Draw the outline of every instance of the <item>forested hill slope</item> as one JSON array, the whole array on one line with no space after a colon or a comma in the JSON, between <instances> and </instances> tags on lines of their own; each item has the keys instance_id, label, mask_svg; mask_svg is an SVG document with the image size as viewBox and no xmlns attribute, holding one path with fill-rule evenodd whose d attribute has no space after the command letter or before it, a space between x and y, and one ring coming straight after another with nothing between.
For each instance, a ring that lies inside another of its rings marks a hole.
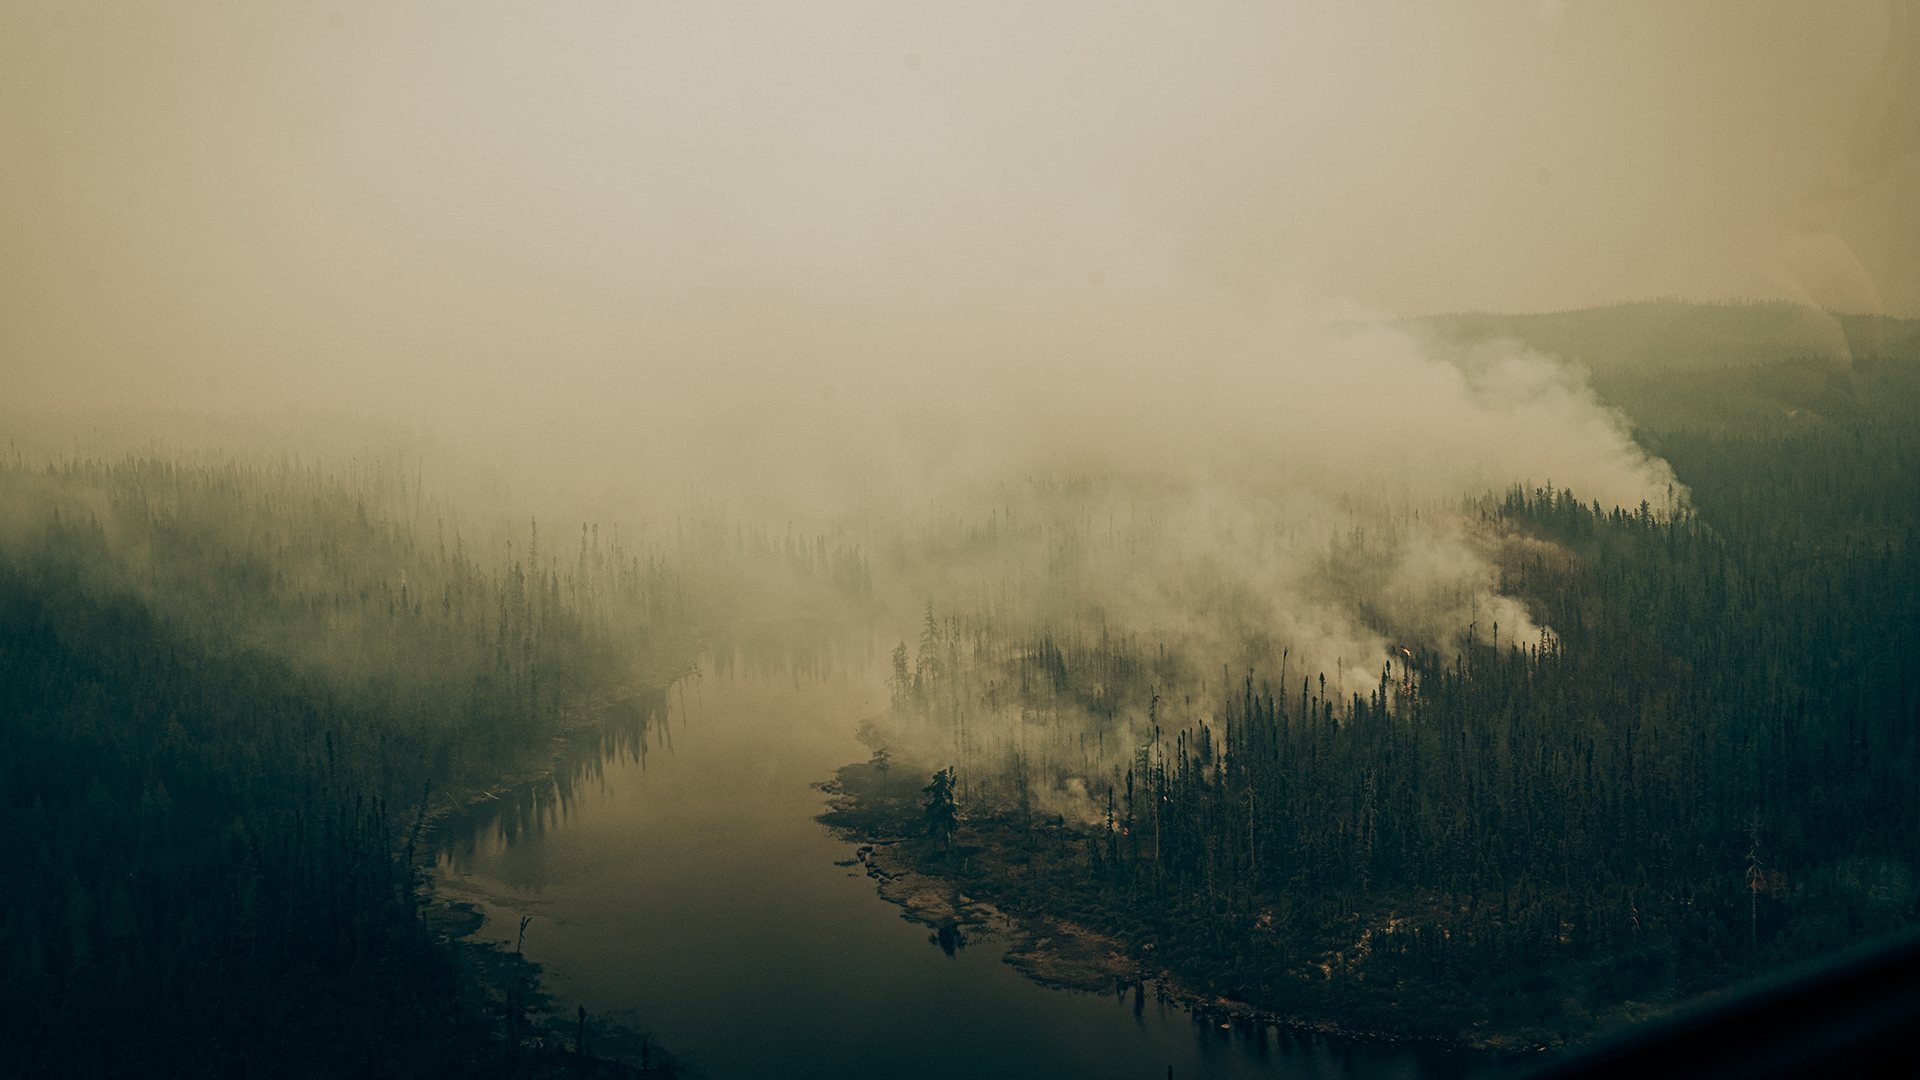
<instances>
[{"instance_id":1,"label":"forested hill slope","mask_svg":"<svg viewBox=\"0 0 1920 1080\"><path fill-rule=\"evenodd\" d=\"M1657 401L1594 382L1691 490L1691 509L1600 506L1576 491L1521 486L1482 505L1483 534L1497 550L1498 586L1553 632L1521 641L1484 621L1396 658L1374 685L1339 690L1335 671L1235 662L1231 643L1209 655L1094 618L1024 633L965 610L929 622L916 655L900 648L894 710L868 730L878 748L936 747L925 769L956 765L962 825L950 843L918 840L923 866L1016 911L1073 919L1130 945L1132 962L1167 970L1218 1006L1366 1029L1515 1046L1577 1038L1700 993L1920 922L1920 696L1910 670L1920 634L1920 356L1883 354L1845 369L1770 355L1729 362ZM881 802L872 767L842 771L855 822ZM1803 375L1820 408L1792 396Z\"/></svg>"},{"instance_id":2,"label":"forested hill slope","mask_svg":"<svg viewBox=\"0 0 1920 1080\"><path fill-rule=\"evenodd\" d=\"M563 547L532 536L507 558L481 558L397 479L368 472L347 479L290 464L192 467L130 459L121 463L0 467L0 808L13 824L0 843L0 1035L12 1068L47 1075L332 1075L373 1065L384 1075L419 1075L452 1065L497 1067L520 1037L522 1020L489 1003L418 917L414 870L402 852L424 792L483 785L545 759L549 737L588 696L658 684L687 662L685 616L664 566L586 530Z\"/></svg>"},{"instance_id":3,"label":"forested hill slope","mask_svg":"<svg viewBox=\"0 0 1920 1080\"><path fill-rule=\"evenodd\" d=\"M1571 311L1533 314L1453 314L1407 320L1403 325L1443 345L1470 348L1492 342L1511 342L1585 368L1600 399L1626 412L1641 431L1710 427L1748 431L1809 423L1849 421L1909 414L1920 395L1914 364L1920 364L1920 320L1877 316L1831 315L1800 305L1781 303L1717 304L1647 301Z\"/></svg>"},{"instance_id":4,"label":"forested hill slope","mask_svg":"<svg viewBox=\"0 0 1920 1080\"><path fill-rule=\"evenodd\" d=\"M1406 320L1407 325L1429 331L1444 340L1467 342L1505 338L1600 369L1637 368L1676 371L1748 366L1843 352L1852 359L1907 355L1920 346L1920 320L1861 314L1830 314L1802 304L1775 302L1702 304L1673 300L1652 300L1554 312L1516 314L1473 312L1438 315Z\"/></svg>"}]
</instances>

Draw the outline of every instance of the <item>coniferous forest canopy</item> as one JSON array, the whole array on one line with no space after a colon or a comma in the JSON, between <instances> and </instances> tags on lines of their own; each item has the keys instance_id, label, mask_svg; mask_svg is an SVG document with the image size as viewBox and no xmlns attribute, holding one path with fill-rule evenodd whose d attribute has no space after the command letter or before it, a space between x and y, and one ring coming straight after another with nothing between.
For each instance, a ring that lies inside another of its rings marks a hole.
<instances>
[{"instance_id":1,"label":"coniferous forest canopy","mask_svg":"<svg viewBox=\"0 0 1920 1080\"><path fill-rule=\"evenodd\" d=\"M758 580L763 601L776 581L804 596L859 592L859 555L731 530L702 537L701 554L674 567L656 547L632 548L590 524L560 538L506 525L501 550L479 550L461 533L456 511L424 493L392 461L339 470L280 457L192 465L133 455L120 460L8 461L0 471L0 793L11 821L5 862L4 1039L12 1065L47 1075L332 1075L365 1069L384 1076L547 1073L563 1040L530 1027L546 1000L519 958L447 942L460 918L432 908L420 863L423 826L514 776L555 768L556 738L616 748L643 738L665 687L691 667L697 649L730 650L730 635L698 622L737 605L724 590ZM573 754L553 781L565 786L593 761Z\"/></svg>"},{"instance_id":2,"label":"coniferous forest canopy","mask_svg":"<svg viewBox=\"0 0 1920 1080\"><path fill-rule=\"evenodd\" d=\"M1659 303L1532 317L1473 316L1428 320L1455 342L1499 334L1589 358L1599 392L1638 420L1640 442L1670 463L1692 498L1671 508L1606 506L1568 489L1520 484L1469 503L1491 548L1498 593L1519 598L1542 629L1518 636L1485 614L1426 645L1410 640L1373 679L1355 684L1271 640L1157 639L1090 609L1071 621L1020 622L989 606L926 611L921 633L893 653L893 710L864 734L877 756L841 770L831 822L868 836L912 836L917 865L1015 909L1060 915L1112 938L1205 998L1365 1030L1517 1046L1579 1038L1734 982L1913 925L1920 912L1920 805L1912 797L1920 752L1920 697L1909 672L1920 626L1920 343L1911 324L1885 319L1882 351L1844 371L1820 360L1769 355L1765 328L1792 310ZM921 821L919 803L876 793L917 791L929 770L949 768L964 824L957 832ZM1053 533L1052 580L1072 579L1099 541L1069 524ZM1334 540L1323 571L1387 574L1358 529ZM943 538L947 544L993 543L992 523ZM1727 351L1687 365L1680 360L1705 336ZM922 767L919 781L898 766L905 746ZM1393 625L1391 597L1371 613L1383 629ZM1648 345L1681 353L1653 361L1632 355Z\"/></svg>"},{"instance_id":3,"label":"coniferous forest canopy","mask_svg":"<svg viewBox=\"0 0 1920 1080\"><path fill-rule=\"evenodd\" d=\"M1486 337L1543 341L1588 367L1601 398L1640 422L1636 438L1688 491L1664 507L1607 505L1541 478L1450 506L1357 502L1319 532L1278 510L1207 509L1234 542L1195 546L1182 493L1114 476L1032 478L1003 486L985 514L854 512L812 537L692 513L663 541L624 542L611 528L465 516L392 460L343 466L268 454L12 459L0 471L0 794L9 817L0 958L7 1043L30 1072L129 1076L184 1067L214 1075L516 1075L591 1068L530 964L472 944L420 872L423 830L508 779L538 775L560 790L591 775L595 754L643 744L671 685L692 669L810 671L865 664L892 689L885 715L846 718L876 755L840 771L829 823L901 845L920 868L1016 914L1064 919L1104 936L1193 992L1356 1031L1514 1046L1576 1039L1754 975L1914 924L1920 902L1920 711L1909 668L1920 620L1920 340L1911 323L1883 319L1879 352L1845 369L1760 349L1687 368L1659 358L1618 362L1623 323L1671 343L1675 323L1716 322L1715 336L1761 340L1776 310L1660 304L1521 318L1461 317L1421 329L1467 354ZM1378 630L1393 659L1368 675L1263 604L1257 582ZM1407 563L1446 544L1433 519L1460 519L1489 579L1407 577ZM1234 560L1262 544L1304 561L1308 592ZM1114 584L1166 577L1171 593Z\"/></svg>"},{"instance_id":4,"label":"coniferous forest canopy","mask_svg":"<svg viewBox=\"0 0 1920 1080\"><path fill-rule=\"evenodd\" d=\"M72 1077L978 1077L1462 1076L1651 1037L1766 983L1920 954L1920 549L1920 1L1234 0L1194 4L321 2L157 4L0 2L0 814L0 1074Z\"/></svg>"}]
</instances>

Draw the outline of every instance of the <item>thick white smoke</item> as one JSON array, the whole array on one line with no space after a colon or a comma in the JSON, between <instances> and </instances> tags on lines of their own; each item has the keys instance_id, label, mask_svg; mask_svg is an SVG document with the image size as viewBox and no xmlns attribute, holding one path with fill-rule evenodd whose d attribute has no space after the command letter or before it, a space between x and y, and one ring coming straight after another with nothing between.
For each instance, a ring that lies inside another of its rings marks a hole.
<instances>
[{"instance_id":1,"label":"thick white smoke","mask_svg":"<svg viewBox=\"0 0 1920 1080\"><path fill-rule=\"evenodd\" d=\"M1488 546L1496 541L1469 502L1519 484L1571 489L1585 502L1666 509L1685 497L1668 467L1634 444L1623 417L1598 403L1580 371L1508 344L1455 350L1377 320L1338 319L1300 305L1249 310L1164 288L1112 309L1103 354L991 356L948 373L937 386L895 387L897 406L873 411L887 421L835 431L845 461L867 463L866 542L884 555L882 584L902 628L910 628L927 600L952 613L988 606L1025 624L1108 628L1193 647L1224 662L1272 658L1287 649L1298 664L1364 685L1399 646L1450 647L1475 624L1484 640L1497 621L1508 640L1531 640L1541 631L1518 603L1497 593ZM1013 521L990 548L958 552L943 534L1009 512ZM783 459L789 469L808 459L801 451Z\"/></svg>"}]
</instances>

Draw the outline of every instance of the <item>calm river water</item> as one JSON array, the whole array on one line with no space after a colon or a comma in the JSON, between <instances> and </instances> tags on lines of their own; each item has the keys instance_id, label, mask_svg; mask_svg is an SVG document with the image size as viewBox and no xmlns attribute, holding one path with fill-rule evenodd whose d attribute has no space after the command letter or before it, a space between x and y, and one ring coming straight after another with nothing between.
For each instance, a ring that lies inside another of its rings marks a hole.
<instances>
[{"instance_id":1,"label":"calm river water","mask_svg":"<svg viewBox=\"0 0 1920 1080\"><path fill-rule=\"evenodd\" d=\"M1148 1080L1239 1077L1439 1078L1471 1075L1484 1059L1429 1050L1341 1042L1262 1029L1225 1030L1155 1002L1041 989L1001 961L1001 944L979 940L950 957L878 895L862 869L834 866L853 852L814 820L825 798L810 785L869 752L852 737L858 719L884 708L884 690L862 675L819 679L706 677L670 692L668 722L648 729L645 744L607 745L570 784L536 786L451 830L436 871L442 897L471 900L489 916L480 939L512 939L527 914L524 952L546 966L548 988L562 1001L643 1029L713 1080L790 1077L1033 1077Z\"/></svg>"}]
</instances>

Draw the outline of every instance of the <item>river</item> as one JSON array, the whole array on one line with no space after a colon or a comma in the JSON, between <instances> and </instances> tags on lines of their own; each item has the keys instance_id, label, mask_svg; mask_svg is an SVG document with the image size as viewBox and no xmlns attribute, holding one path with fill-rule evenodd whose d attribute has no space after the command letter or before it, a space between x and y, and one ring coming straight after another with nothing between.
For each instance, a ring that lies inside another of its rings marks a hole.
<instances>
[{"instance_id":1,"label":"river","mask_svg":"<svg viewBox=\"0 0 1920 1080\"><path fill-rule=\"evenodd\" d=\"M1025 1077L1160 1080L1173 1077L1446 1078L1472 1074L1485 1060L1477 1056L1321 1038L1252 1025L1223 1029L1146 995L1113 997L1045 990L1001 961L1002 943L978 939L950 956L877 894L862 868L835 866L854 852L814 820L825 798L810 785L869 752L852 737L857 720L884 708L884 691L865 675L850 673L819 678L749 677L689 679L668 694L666 724L628 720L625 739L610 738L561 778L509 794L500 806L450 824L435 870L440 896L471 901L488 916L479 939L513 940L525 915L524 953L545 966L548 989L565 1004L644 1029L711 1080L789 1077Z\"/></svg>"}]
</instances>

